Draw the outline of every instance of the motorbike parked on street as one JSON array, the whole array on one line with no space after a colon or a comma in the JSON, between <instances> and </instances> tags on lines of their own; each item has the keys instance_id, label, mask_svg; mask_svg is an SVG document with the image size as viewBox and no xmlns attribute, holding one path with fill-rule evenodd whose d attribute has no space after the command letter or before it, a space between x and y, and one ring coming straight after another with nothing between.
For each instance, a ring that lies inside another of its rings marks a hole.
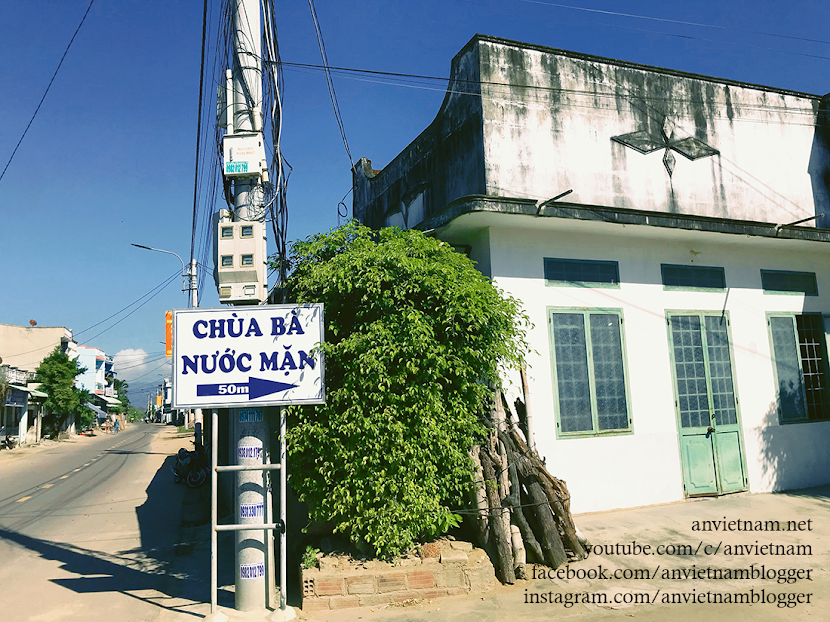
<instances>
[{"instance_id":1,"label":"motorbike parked on street","mask_svg":"<svg viewBox=\"0 0 830 622\"><path fill-rule=\"evenodd\" d=\"M194 451L189 451L184 448L178 450L176 464L170 467L173 473L175 482L180 483L183 479L190 488L196 488L202 485L207 481L209 473L209 466L210 456L209 445L204 445L196 442Z\"/></svg>"},{"instance_id":2,"label":"motorbike parked on street","mask_svg":"<svg viewBox=\"0 0 830 622\"><path fill-rule=\"evenodd\" d=\"M17 445L17 436L9 433L4 425L0 429L0 449L14 449Z\"/></svg>"}]
</instances>

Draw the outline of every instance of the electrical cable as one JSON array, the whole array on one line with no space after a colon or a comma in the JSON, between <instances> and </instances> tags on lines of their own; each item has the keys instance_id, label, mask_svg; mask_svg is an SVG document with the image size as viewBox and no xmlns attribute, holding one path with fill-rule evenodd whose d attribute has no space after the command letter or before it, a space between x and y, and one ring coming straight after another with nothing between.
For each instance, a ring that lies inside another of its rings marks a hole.
<instances>
[{"instance_id":1,"label":"electrical cable","mask_svg":"<svg viewBox=\"0 0 830 622\"><path fill-rule=\"evenodd\" d=\"M70 48L82 26L95 0L91 0L81 20L64 52L52 77L49 82L45 91L22 135L14 149L0 176L0 182L3 179L17 151L39 111L59 71L65 59Z\"/></svg>"},{"instance_id":2,"label":"electrical cable","mask_svg":"<svg viewBox=\"0 0 830 622\"><path fill-rule=\"evenodd\" d=\"M378 74L392 76L408 76L432 80L438 80L463 86L467 84L511 88L521 88L591 97L595 100L604 99L625 98L635 102L662 102L671 103L696 102L693 100L673 99L662 97L644 97L635 93L609 92L604 93L591 90L575 89L566 89L533 85L527 85L496 82L462 80L453 78L445 78L363 70L351 68L330 68L344 72ZM346 75L345 77L353 80L440 92L459 95L469 95L495 102L517 105L530 105L526 103L514 100L503 99L469 90L443 89L414 84L406 84L354 77ZM813 108L792 109L781 106L742 105L737 108L749 111L765 112L774 111L785 112L790 115L814 118L816 113ZM799 123L782 120L776 120L775 125L783 125L813 127L815 122ZM758 118L749 118L735 117L732 121L771 124L769 120ZM323 66L284 62L285 66L318 69L323 69ZM597 103L574 104L570 107L598 109ZM818 98L817 96L793 92L793 96L808 96ZM728 118L728 116L712 114L711 118ZM690 112L678 116L691 116Z\"/></svg>"},{"instance_id":3,"label":"electrical cable","mask_svg":"<svg viewBox=\"0 0 830 622\"><path fill-rule=\"evenodd\" d=\"M107 328L90 338L86 339L88 342L107 332L122 322L146 304L170 285L179 273L177 272L164 283L164 285L144 302L116 322L111 325Z\"/></svg>"},{"instance_id":4,"label":"electrical cable","mask_svg":"<svg viewBox=\"0 0 830 622\"><path fill-rule=\"evenodd\" d=\"M456 78L394 72L390 72L344 67L334 67L328 66L329 70L338 72L363 74L390 77L408 78L471 86L482 85L486 86L503 87L510 89L519 88L531 90L609 98L617 98L620 94L613 92L598 92L594 90L580 89L571 89L514 83L471 80ZM762 106L742 105L740 107L762 111L778 111L801 112L808 114L814 114L813 108L793 111L791 107L766 105ZM647 101L699 104L703 103L702 100L653 96L649 97L631 96ZM295 63L285 61L281 63L287 67L304 68L318 70L325 70L326 66L307 63ZM466 91L451 91L451 94L476 94ZM418 84L405 84L405 86L412 86L417 88ZM398 85L397 83L389 82L388 84ZM593 84L602 85L602 83L594 82Z\"/></svg>"},{"instance_id":5,"label":"electrical cable","mask_svg":"<svg viewBox=\"0 0 830 622\"><path fill-rule=\"evenodd\" d=\"M154 357L149 357L145 360L140 363L138 363L125 367L120 367L115 373L120 373L129 369L132 369L156 362L166 358L168 358L165 353L163 353Z\"/></svg>"},{"instance_id":6,"label":"electrical cable","mask_svg":"<svg viewBox=\"0 0 830 622\"><path fill-rule=\"evenodd\" d=\"M136 382L134 381L142 378L150 374L151 373L156 372L168 361L162 361L162 363L158 365L154 368L144 374L143 374L129 381L132 382ZM135 389L136 388L132 387L131 388L135 390Z\"/></svg>"},{"instance_id":7,"label":"electrical cable","mask_svg":"<svg viewBox=\"0 0 830 622\"><path fill-rule=\"evenodd\" d=\"M573 10L607 15L612 16L618 16L652 21L682 25L730 31L774 37L800 41L824 44L830 45L830 41L797 36L746 29L694 22L649 16L612 11L547 2L540 0L518 0L523 3L542 5Z\"/></svg>"},{"instance_id":8,"label":"electrical cable","mask_svg":"<svg viewBox=\"0 0 830 622\"><path fill-rule=\"evenodd\" d=\"M191 267L194 259L197 222L197 211L199 184L200 149L201 137L202 110L204 77L207 24L208 4L208 0L204 0L203 7L203 17L201 50L199 92L197 119L197 127L194 182L192 224L190 258Z\"/></svg>"},{"instance_id":9,"label":"electrical cable","mask_svg":"<svg viewBox=\"0 0 830 622\"><path fill-rule=\"evenodd\" d=\"M164 286L169 282L168 281L180 273L178 271L169 277L167 278L148 292L139 298L120 310L108 317L84 329L73 334L73 337L80 335L111 319L139 302L154 292L155 290Z\"/></svg>"},{"instance_id":10,"label":"electrical cable","mask_svg":"<svg viewBox=\"0 0 830 622\"><path fill-rule=\"evenodd\" d=\"M325 46L313 0L308 0L314 25L320 51L325 71L328 88L334 111L335 116L340 132L350 163L352 170L354 167L354 162L348 144L336 94L328 65L329 65Z\"/></svg>"},{"instance_id":11,"label":"electrical cable","mask_svg":"<svg viewBox=\"0 0 830 622\"><path fill-rule=\"evenodd\" d=\"M148 296L154 293L152 292L160 293L159 288L163 288L167 286L175 276L176 276L180 273L177 271L170 277L169 277L153 288L148 292L139 298L110 316L94 324L87 328L77 332L73 332L73 339L79 335L84 333L115 317L128 309L142 300ZM44 350L44 349L53 348L52 344L29 351L17 354L14 356L23 356ZM102 334L107 331L104 331L98 335ZM158 292L155 290L159 290Z\"/></svg>"}]
</instances>

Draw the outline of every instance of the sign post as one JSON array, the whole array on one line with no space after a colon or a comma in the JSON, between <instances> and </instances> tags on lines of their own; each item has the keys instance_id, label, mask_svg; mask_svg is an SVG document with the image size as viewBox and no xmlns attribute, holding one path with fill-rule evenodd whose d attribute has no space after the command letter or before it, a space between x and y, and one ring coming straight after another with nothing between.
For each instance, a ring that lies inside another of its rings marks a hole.
<instances>
[{"instance_id":1,"label":"sign post","mask_svg":"<svg viewBox=\"0 0 830 622\"><path fill-rule=\"evenodd\" d=\"M286 578L286 491L285 408L280 409L280 462L271 465L266 408L296 404L319 404L325 401L324 362L319 346L324 341L323 304L302 305L261 305L246 307L174 310L172 322L173 348L173 408L213 408L212 483L211 611L216 612L217 578L217 531L235 531L237 535L236 560L236 608L245 611L260 609L270 593L265 579L274 577L273 568L265 568L271 556L267 532L277 530L280 534L280 609L285 610ZM231 470L237 474L235 525L218 525L216 474ZM238 440L233 446L236 457L236 465L217 466L218 408L231 409L231 435ZM269 471L280 469L280 521L272 522L268 500L270 487Z\"/></svg>"}]
</instances>

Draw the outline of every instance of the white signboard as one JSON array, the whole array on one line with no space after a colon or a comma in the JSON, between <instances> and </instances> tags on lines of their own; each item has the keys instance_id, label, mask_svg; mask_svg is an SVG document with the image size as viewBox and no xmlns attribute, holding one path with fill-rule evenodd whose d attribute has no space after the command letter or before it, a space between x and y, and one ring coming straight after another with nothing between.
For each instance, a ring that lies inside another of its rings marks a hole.
<instances>
[{"instance_id":1,"label":"white signboard","mask_svg":"<svg viewBox=\"0 0 830 622\"><path fill-rule=\"evenodd\" d=\"M325 403L323 357L317 347L324 339L323 304L303 305L265 305L200 309L173 310L173 408L220 408Z\"/></svg>"}]
</instances>

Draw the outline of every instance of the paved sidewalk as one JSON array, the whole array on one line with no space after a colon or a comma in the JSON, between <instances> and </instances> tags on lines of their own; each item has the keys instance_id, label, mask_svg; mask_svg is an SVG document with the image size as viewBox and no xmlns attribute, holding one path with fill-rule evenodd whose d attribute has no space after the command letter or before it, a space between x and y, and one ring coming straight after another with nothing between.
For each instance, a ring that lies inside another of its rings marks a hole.
<instances>
[{"instance_id":1,"label":"paved sidewalk","mask_svg":"<svg viewBox=\"0 0 830 622\"><path fill-rule=\"evenodd\" d=\"M449 622L528 622L554 619L604 621L636 619L640 622L693 621L761 622L827 620L830 616L830 486L782 494L740 494L625 510L577 515L574 521L594 545L610 548L562 570L562 578L538 578L499 587L487 595L439 599L410 606L365 608L300 615L310 620L349 622L357 621L414 622L438 620ZM763 599L774 598L774 603L716 604L717 600ZM567 598L588 599L594 602L565 605ZM769 578L750 578L753 572L773 573ZM747 525L731 521L752 521L752 527L762 531L746 531ZM766 521L777 521L781 531L768 531L777 525ZM699 531L695 528L714 527L717 531ZM750 579L736 578L748 571ZM593 578L599 572L607 579Z\"/></svg>"}]
</instances>

